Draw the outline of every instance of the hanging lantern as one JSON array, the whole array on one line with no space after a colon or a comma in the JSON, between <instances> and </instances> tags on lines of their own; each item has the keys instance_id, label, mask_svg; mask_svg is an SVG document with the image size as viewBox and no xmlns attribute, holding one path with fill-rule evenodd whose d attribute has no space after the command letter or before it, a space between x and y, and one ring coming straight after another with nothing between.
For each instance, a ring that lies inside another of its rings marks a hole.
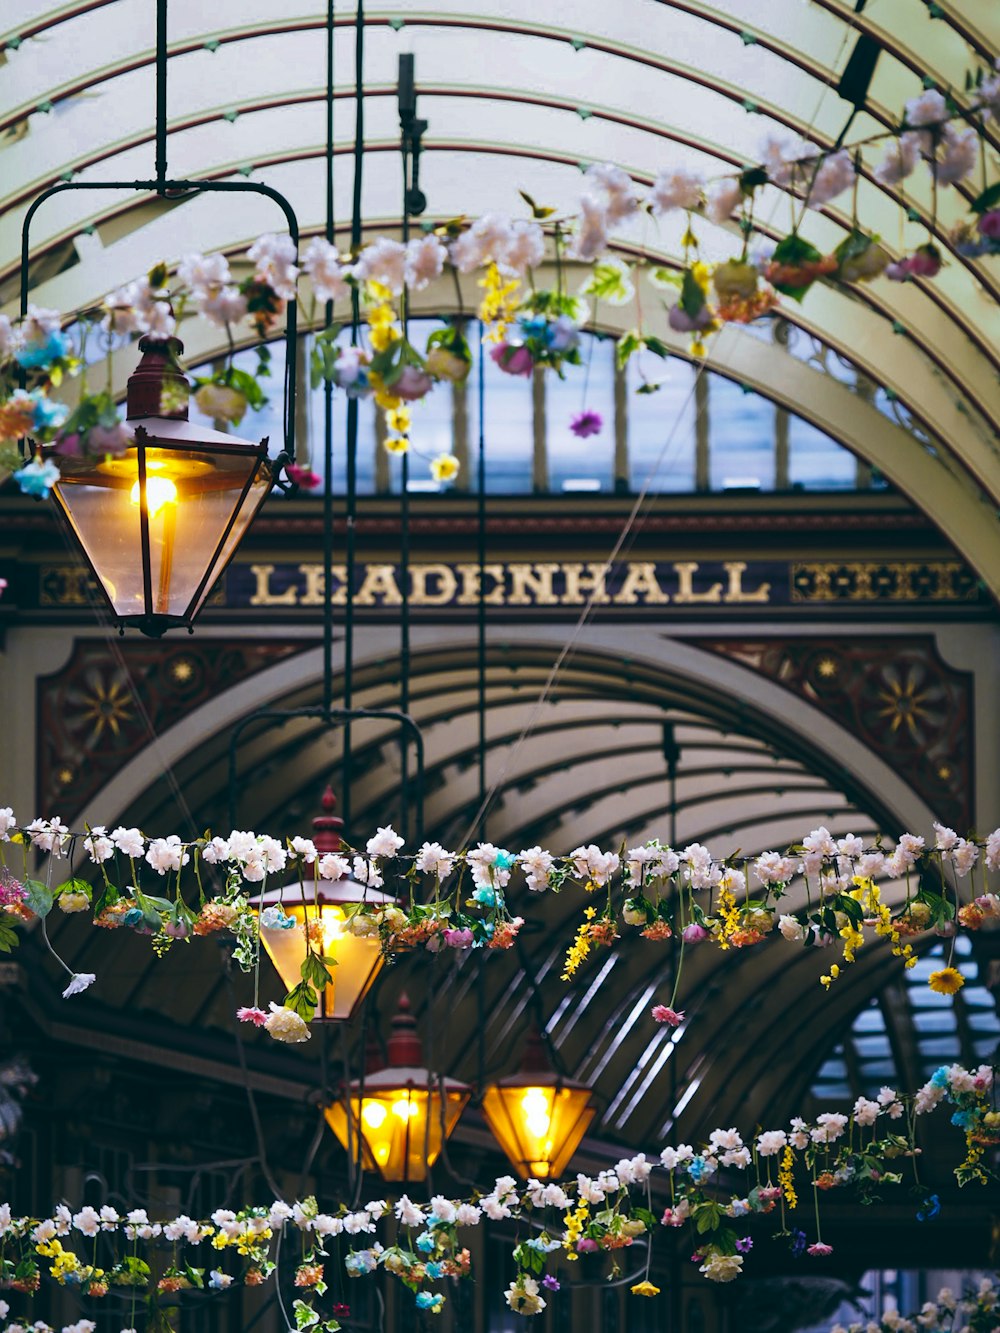
<instances>
[{"instance_id":1,"label":"hanging lantern","mask_svg":"<svg viewBox=\"0 0 1000 1333\"><path fill-rule=\"evenodd\" d=\"M388 1046L388 1063L384 1068L367 1073L363 1085L359 1080L348 1085L343 1098L324 1110L327 1120L345 1149L357 1156L360 1136L360 1156L364 1170L378 1170L386 1181L421 1182L439 1155L445 1138L449 1138L472 1093L468 1086L450 1078L441 1079L421 1066L422 1050L407 996L401 995Z\"/></svg>"},{"instance_id":2,"label":"hanging lantern","mask_svg":"<svg viewBox=\"0 0 1000 1333\"><path fill-rule=\"evenodd\" d=\"M349 909L358 903L389 904L396 901L392 895L365 886L350 877L328 882L318 878L318 862L326 853L340 853L343 821L333 814L337 800L329 785L322 798L324 814L313 819L314 841L318 854L312 878L263 893L263 908L280 905L285 917L295 920L294 928L260 929L261 942L289 991L301 981L301 967L306 957L306 930L310 932L315 950L337 961L330 969L333 979L320 993L315 1020L348 1020L369 990L383 963L378 936L358 937L345 930Z\"/></svg>"},{"instance_id":3,"label":"hanging lantern","mask_svg":"<svg viewBox=\"0 0 1000 1333\"><path fill-rule=\"evenodd\" d=\"M53 492L120 627L131 625L156 638L172 627L191 626L273 485L274 471L267 455L267 438L255 443L188 423L188 385L176 362L184 347L178 339L155 340L147 335L138 340L143 357L128 382L126 430L132 441L121 457L71 456L60 459L61 477Z\"/></svg>"},{"instance_id":4,"label":"hanging lantern","mask_svg":"<svg viewBox=\"0 0 1000 1333\"><path fill-rule=\"evenodd\" d=\"M536 1029L530 1033L520 1072L489 1084L483 1095L482 1110L496 1138L518 1173L525 1178L549 1179L561 1176L597 1111L590 1103L590 1090L586 1085L560 1077L549 1063L540 1034Z\"/></svg>"}]
</instances>

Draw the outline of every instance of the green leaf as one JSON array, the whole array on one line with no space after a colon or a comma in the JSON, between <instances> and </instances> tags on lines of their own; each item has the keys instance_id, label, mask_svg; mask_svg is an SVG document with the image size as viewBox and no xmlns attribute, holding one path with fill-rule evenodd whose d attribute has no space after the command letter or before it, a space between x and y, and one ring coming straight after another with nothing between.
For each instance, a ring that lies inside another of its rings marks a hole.
<instances>
[{"instance_id":1,"label":"green leaf","mask_svg":"<svg viewBox=\"0 0 1000 1333\"><path fill-rule=\"evenodd\" d=\"M970 206L973 212L981 214L1000 206L1000 181L996 181L977 196Z\"/></svg>"},{"instance_id":2,"label":"green leaf","mask_svg":"<svg viewBox=\"0 0 1000 1333\"><path fill-rule=\"evenodd\" d=\"M4 920L0 920L0 952L9 953L19 945L19 938L15 929Z\"/></svg>"},{"instance_id":3,"label":"green leaf","mask_svg":"<svg viewBox=\"0 0 1000 1333\"><path fill-rule=\"evenodd\" d=\"M571 41L571 45L574 51L578 52L586 47L586 41L581 38L573 38Z\"/></svg>"},{"instance_id":4,"label":"green leaf","mask_svg":"<svg viewBox=\"0 0 1000 1333\"><path fill-rule=\"evenodd\" d=\"M230 124L234 123L238 119L239 113L237 109L231 109L223 113L223 119Z\"/></svg>"},{"instance_id":5,"label":"green leaf","mask_svg":"<svg viewBox=\"0 0 1000 1333\"><path fill-rule=\"evenodd\" d=\"M670 348L660 339L651 335L646 337L644 341L646 349L659 358L666 360L672 355Z\"/></svg>"},{"instance_id":6,"label":"green leaf","mask_svg":"<svg viewBox=\"0 0 1000 1333\"><path fill-rule=\"evenodd\" d=\"M203 49L207 50L211 53L214 53L219 47L221 43L216 39L211 39L203 42Z\"/></svg>"},{"instance_id":7,"label":"green leaf","mask_svg":"<svg viewBox=\"0 0 1000 1333\"><path fill-rule=\"evenodd\" d=\"M689 269L684 272L679 303L683 311L694 320L705 306L705 294Z\"/></svg>"},{"instance_id":8,"label":"green leaf","mask_svg":"<svg viewBox=\"0 0 1000 1333\"><path fill-rule=\"evenodd\" d=\"M633 355L640 350L643 345L643 340L636 330L631 330L622 335L618 340L616 347L616 363L619 369L623 369Z\"/></svg>"},{"instance_id":9,"label":"green leaf","mask_svg":"<svg viewBox=\"0 0 1000 1333\"><path fill-rule=\"evenodd\" d=\"M746 46L750 46L757 43L757 38L755 34L748 30L743 30L739 33L742 43Z\"/></svg>"},{"instance_id":10,"label":"green leaf","mask_svg":"<svg viewBox=\"0 0 1000 1333\"><path fill-rule=\"evenodd\" d=\"M759 104L755 101L746 97L741 103L743 109L750 114L757 113L759 110Z\"/></svg>"},{"instance_id":11,"label":"green leaf","mask_svg":"<svg viewBox=\"0 0 1000 1333\"><path fill-rule=\"evenodd\" d=\"M593 111L585 106L576 107L576 112L581 120L585 121L593 116Z\"/></svg>"},{"instance_id":12,"label":"green leaf","mask_svg":"<svg viewBox=\"0 0 1000 1333\"><path fill-rule=\"evenodd\" d=\"M36 111L44 114L48 114L53 110L54 106L53 102L50 100L44 100L38 104L37 103Z\"/></svg>"},{"instance_id":13,"label":"green leaf","mask_svg":"<svg viewBox=\"0 0 1000 1333\"><path fill-rule=\"evenodd\" d=\"M165 262L161 261L153 266L148 272L147 276L151 288L155 290L162 289L167 283L169 276L169 271Z\"/></svg>"},{"instance_id":14,"label":"green leaf","mask_svg":"<svg viewBox=\"0 0 1000 1333\"><path fill-rule=\"evenodd\" d=\"M304 980L290 990L283 1001L284 1007L291 1009L307 1022L312 1021L319 1000L315 990Z\"/></svg>"},{"instance_id":15,"label":"green leaf","mask_svg":"<svg viewBox=\"0 0 1000 1333\"><path fill-rule=\"evenodd\" d=\"M49 887L37 880L25 879L22 883L26 893L25 901L27 906L36 916L43 918L47 916L52 909L56 893Z\"/></svg>"},{"instance_id":16,"label":"green leaf","mask_svg":"<svg viewBox=\"0 0 1000 1333\"><path fill-rule=\"evenodd\" d=\"M404 27L404 20L399 17L394 17L389 19L389 25L393 31L398 32Z\"/></svg>"},{"instance_id":17,"label":"green leaf","mask_svg":"<svg viewBox=\"0 0 1000 1333\"><path fill-rule=\"evenodd\" d=\"M539 206L532 197L523 190L519 190L518 192L528 205L532 213L533 218L539 220L547 218L553 215L556 211L553 207Z\"/></svg>"},{"instance_id":18,"label":"green leaf","mask_svg":"<svg viewBox=\"0 0 1000 1333\"><path fill-rule=\"evenodd\" d=\"M295 1299L293 1306L295 1317L295 1325L296 1329L310 1328L319 1322L320 1315L301 1299Z\"/></svg>"},{"instance_id":19,"label":"green leaf","mask_svg":"<svg viewBox=\"0 0 1000 1333\"><path fill-rule=\"evenodd\" d=\"M614 261L597 262L593 268L590 277L581 289L581 294L590 296L618 305L623 304L629 300L634 291L627 265Z\"/></svg>"}]
</instances>

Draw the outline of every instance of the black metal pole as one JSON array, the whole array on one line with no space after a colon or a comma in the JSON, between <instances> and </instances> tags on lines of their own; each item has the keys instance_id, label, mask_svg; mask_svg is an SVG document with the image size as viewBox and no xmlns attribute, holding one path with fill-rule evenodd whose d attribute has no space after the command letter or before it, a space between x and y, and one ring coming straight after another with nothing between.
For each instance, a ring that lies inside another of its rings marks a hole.
<instances>
[{"instance_id":1,"label":"black metal pole","mask_svg":"<svg viewBox=\"0 0 1000 1333\"><path fill-rule=\"evenodd\" d=\"M479 826L474 832L485 840L487 813L484 807L487 787L486 767L487 751L486 718L486 593L485 589L486 567L486 476L485 453L485 361L483 341L483 327L479 323L478 399L477 498L477 548L478 570L477 628L478 745L478 808L481 812Z\"/></svg>"},{"instance_id":2,"label":"black metal pole","mask_svg":"<svg viewBox=\"0 0 1000 1333\"><path fill-rule=\"evenodd\" d=\"M324 597L323 620L323 704L325 712L329 715L333 699L333 614L332 595L333 535L333 403L334 385L330 379L324 381L324 500L323 511ZM325 234L327 242L332 244L334 239L334 24L335 0L327 0L326 170L326 205ZM328 301L325 306L325 330L329 331L333 322L333 301Z\"/></svg>"},{"instance_id":3,"label":"black metal pole","mask_svg":"<svg viewBox=\"0 0 1000 1333\"><path fill-rule=\"evenodd\" d=\"M358 399L350 395L347 406L346 443L346 503L345 526L346 601L344 625L344 703L346 712L353 708L354 584L356 561ZM361 243L362 194L364 139L364 96L363 73L364 49L364 0L357 0L355 44L355 113L354 176L352 196L351 240L352 252L356 252ZM350 828L351 802L351 728L349 719L345 725L343 756L343 807L346 827ZM352 292L351 346L357 346L360 326L360 298L356 287Z\"/></svg>"},{"instance_id":4,"label":"black metal pole","mask_svg":"<svg viewBox=\"0 0 1000 1333\"><path fill-rule=\"evenodd\" d=\"M155 172L158 184L158 192L162 194L167 172L167 37L167 0L157 0L156 23L156 88L155 141Z\"/></svg>"},{"instance_id":5,"label":"black metal pole","mask_svg":"<svg viewBox=\"0 0 1000 1333\"><path fill-rule=\"evenodd\" d=\"M410 527L409 474L409 450L401 455L399 582L401 595L400 614L400 712L409 713L410 701ZM402 55L399 62L398 101L400 118L402 169L402 241L407 245L410 235L409 202L410 132L413 116L404 106L404 72L408 59ZM409 817L408 782L408 748L406 734L400 733L400 803L403 837L407 836ZM407 340L409 315L408 292L404 282L401 303L403 338ZM409 86L412 91L412 56L409 60Z\"/></svg>"}]
</instances>

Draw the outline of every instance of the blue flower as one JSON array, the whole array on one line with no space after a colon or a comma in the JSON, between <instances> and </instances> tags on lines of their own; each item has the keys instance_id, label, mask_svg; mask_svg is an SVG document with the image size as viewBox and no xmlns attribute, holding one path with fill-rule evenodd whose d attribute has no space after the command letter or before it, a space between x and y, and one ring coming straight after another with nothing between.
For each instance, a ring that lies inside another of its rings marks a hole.
<instances>
[{"instance_id":1,"label":"blue flower","mask_svg":"<svg viewBox=\"0 0 1000 1333\"><path fill-rule=\"evenodd\" d=\"M952 1114L951 1123L961 1129L966 1130L974 1127L977 1121L976 1112L968 1110L958 1110Z\"/></svg>"},{"instance_id":2,"label":"blue flower","mask_svg":"<svg viewBox=\"0 0 1000 1333\"><path fill-rule=\"evenodd\" d=\"M921 1207L916 1213L916 1217L919 1222L931 1221L941 1213L941 1204L938 1194L932 1194L925 1199Z\"/></svg>"},{"instance_id":3,"label":"blue flower","mask_svg":"<svg viewBox=\"0 0 1000 1333\"><path fill-rule=\"evenodd\" d=\"M295 928L296 923L294 918L286 915L283 909L280 905L266 907L260 915L260 923L263 928L270 929L286 930Z\"/></svg>"},{"instance_id":4,"label":"blue flower","mask_svg":"<svg viewBox=\"0 0 1000 1333\"><path fill-rule=\"evenodd\" d=\"M791 1248L791 1252L794 1257L799 1257L805 1252L806 1246L806 1233L802 1230L797 1229L792 1231Z\"/></svg>"},{"instance_id":5,"label":"blue flower","mask_svg":"<svg viewBox=\"0 0 1000 1333\"><path fill-rule=\"evenodd\" d=\"M131 927L140 924L144 918L144 914L141 908L137 907L132 907L126 911L122 919L125 926Z\"/></svg>"},{"instance_id":6,"label":"blue flower","mask_svg":"<svg viewBox=\"0 0 1000 1333\"><path fill-rule=\"evenodd\" d=\"M510 870L514 868L517 858L508 851L499 849L494 860L494 865L501 870Z\"/></svg>"},{"instance_id":7,"label":"blue flower","mask_svg":"<svg viewBox=\"0 0 1000 1333\"><path fill-rule=\"evenodd\" d=\"M549 328L548 320L543 315L535 315L519 320L522 336L526 339L535 339L548 342Z\"/></svg>"},{"instance_id":8,"label":"blue flower","mask_svg":"<svg viewBox=\"0 0 1000 1333\"><path fill-rule=\"evenodd\" d=\"M418 1249L425 1253L431 1253L435 1247L435 1239L429 1231L423 1231L417 1238L415 1243Z\"/></svg>"},{"instance_id":9,"label":"blue flower","mask_svg":"<svg viewBox=\"0 0 1000 1333\"><path fill-rule=\"evenodd\" d=\"M13 474L14 478L23 494L36 496L43 499L47 498L51 489L59 479L60 473L57 465L50 460L43 461L37 457Z\"/></svg>"},{"instance_id":10,"label":"blue flower","mask_svg":"<svg viewBox=\"0 0 1000 1333\"><path fill-rule=\"evenodd\" d=\"M439 1313L444 1303L444 1296L428 1292L419 1292L416 1297L417 1308L429 1310L436 1313Z\"/></svg>"},{"instance_id":11,"label":"blue flower","mask_svg":"<svg viewBox=\"0 0 1000 1333\"><path fill-rule=\"evenodd\" d=\"M375 1269L377 1261L372 1250L350 1251L345 1258L345 1266L352 1277L370 1273Z\"/></svg>"},{"instance_id":12,"label":"blue flower","mask_svg":"<svg viewBox=\"0 0 1000 1333\"><path fill-rule=\"evenodd\" d=\"M33 428L40 433L58 429L65 421L69 413L69 409L65 404L48 399L39 391L34 395Z\"/></svg>"},{"instance_id":13,"label":"blue flower","mask_svg":"<svg viewBox=\"0 0 1000 1333\"><path fill-rule=\"evenodd\" d=\"M692 1158L687 1167L687 1171L693 1181L697 1183L714 1172L714 1167L708 1163L704 1157L700 1155Z\"/></svg>"},{"instance_id":14,"label":"blue flower","mask_svg":"<svg viewBox=\"0 0 1000 1333\"><path fill-rule=\"evenodd\" d=\"M475 890L472 895L474 900L481 905L493 907L497 904L497 895L494 889L486 885Z\"/></svg>"},{"instance_id":15,"label":"blue flower","mask_svg":"<svg viewBox=\"0 0 1000 1333\"><path fill-rule=\"evenodd\" d=\"M34 340L24 343L15 353L15 359L19 365L26 369L37 369L46 368L65 357L68 347L67 338L59 331L52 331L40 340Z\"/></svg>"},{"instance_id":16,"label":"blue flower","mask_svg":"<svg viewBox=\"0 0 1000 1333\"><path fill-rule=\"evenodd\" d=\"M549 331L548 340L552 350L562 352L576 347L579 342L579 329L575 322L567 315L560 315Z\"/></svg>"},{"instance_id":17,"label":"blue flower","mask_svg":"<svg viewBox=\"0 0 1000 1333\"><path fill-rule=\"evenodd\" d=\"M437 1280L443 1276L443 1268L441 1263L437 1261L428 1261L425 1265L425 1270L427 1278L431 1280Z\"/></svg>"},{"instance_id":18,"label":"blue flower","mask_svg":"<svg viewBox=\"0 0 1000 1333\"><path fill-rule=\"evenodd\" d=\"M932 1085L938 1088L946 1088L948 1085L948 1068L943 1066L937 1069L933 1075L930 1081Z\"/></svg>"}]
</instances>

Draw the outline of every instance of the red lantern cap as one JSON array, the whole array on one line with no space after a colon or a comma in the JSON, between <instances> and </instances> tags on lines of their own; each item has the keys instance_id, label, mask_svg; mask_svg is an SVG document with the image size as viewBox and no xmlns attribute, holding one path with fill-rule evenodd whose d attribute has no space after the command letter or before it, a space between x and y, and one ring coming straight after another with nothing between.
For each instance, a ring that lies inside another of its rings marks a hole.
<instances>
[{"instance_id":1,"label":"red lantern cap","mask_svg":"<svg viewBox=\"0 0 1000 1333\"><path fill-rule=\"evenodd\" d=\"M188 407L187 402L190 386L185 376L179 371L178 360L183 351L183 344L178 338L158 339L145 335L139 339L138 348L143 354L139 364L127 381L127 420L155 417L188 421ZM163 412L162 405L164 389L169 386L176 390L173 396L178 405L172 412Z\"/></svg>"},{"instance_id":2,"label":"red lantern cap","mask_svg":"<svg viewBox=\"0 0 1000 1333\"><path fill-rule=\"evenodd\" d=\"M392 1032L387 1043L387 1058L389 1067L420 1067L422 1063L422 1045L416 1030L416 1022L410 1011L410 1001L404 992L399 998L397 1011L392 1020Z\"/></svg>"},{"instance_id":3,"label":"red lantern cap","mask_svg":"<svg viewBox=\"0 0 1000 1333\"><path fill-rule=\"evenodd\" d=\"M341 835L343 827L343 820L334 814L337 804L336 797L331 786L327 785L320 802L324 813L315 817L313 821L314 836L313 840L320 856L330 853L339 853L341 849Z\"/></svg>"},{"instance_id":4,"label":"red lantern cap","mask_svg":"<svg viewBox=\"0 0 1000 1333\"><path fill-rule=\"evenodd\" d=\"M521 1073L545 1073L550 1075L553 1071L544 1040L537 1025L532 1025L529 1031L520 1069Z\"/></svg>"}]
</instances>

